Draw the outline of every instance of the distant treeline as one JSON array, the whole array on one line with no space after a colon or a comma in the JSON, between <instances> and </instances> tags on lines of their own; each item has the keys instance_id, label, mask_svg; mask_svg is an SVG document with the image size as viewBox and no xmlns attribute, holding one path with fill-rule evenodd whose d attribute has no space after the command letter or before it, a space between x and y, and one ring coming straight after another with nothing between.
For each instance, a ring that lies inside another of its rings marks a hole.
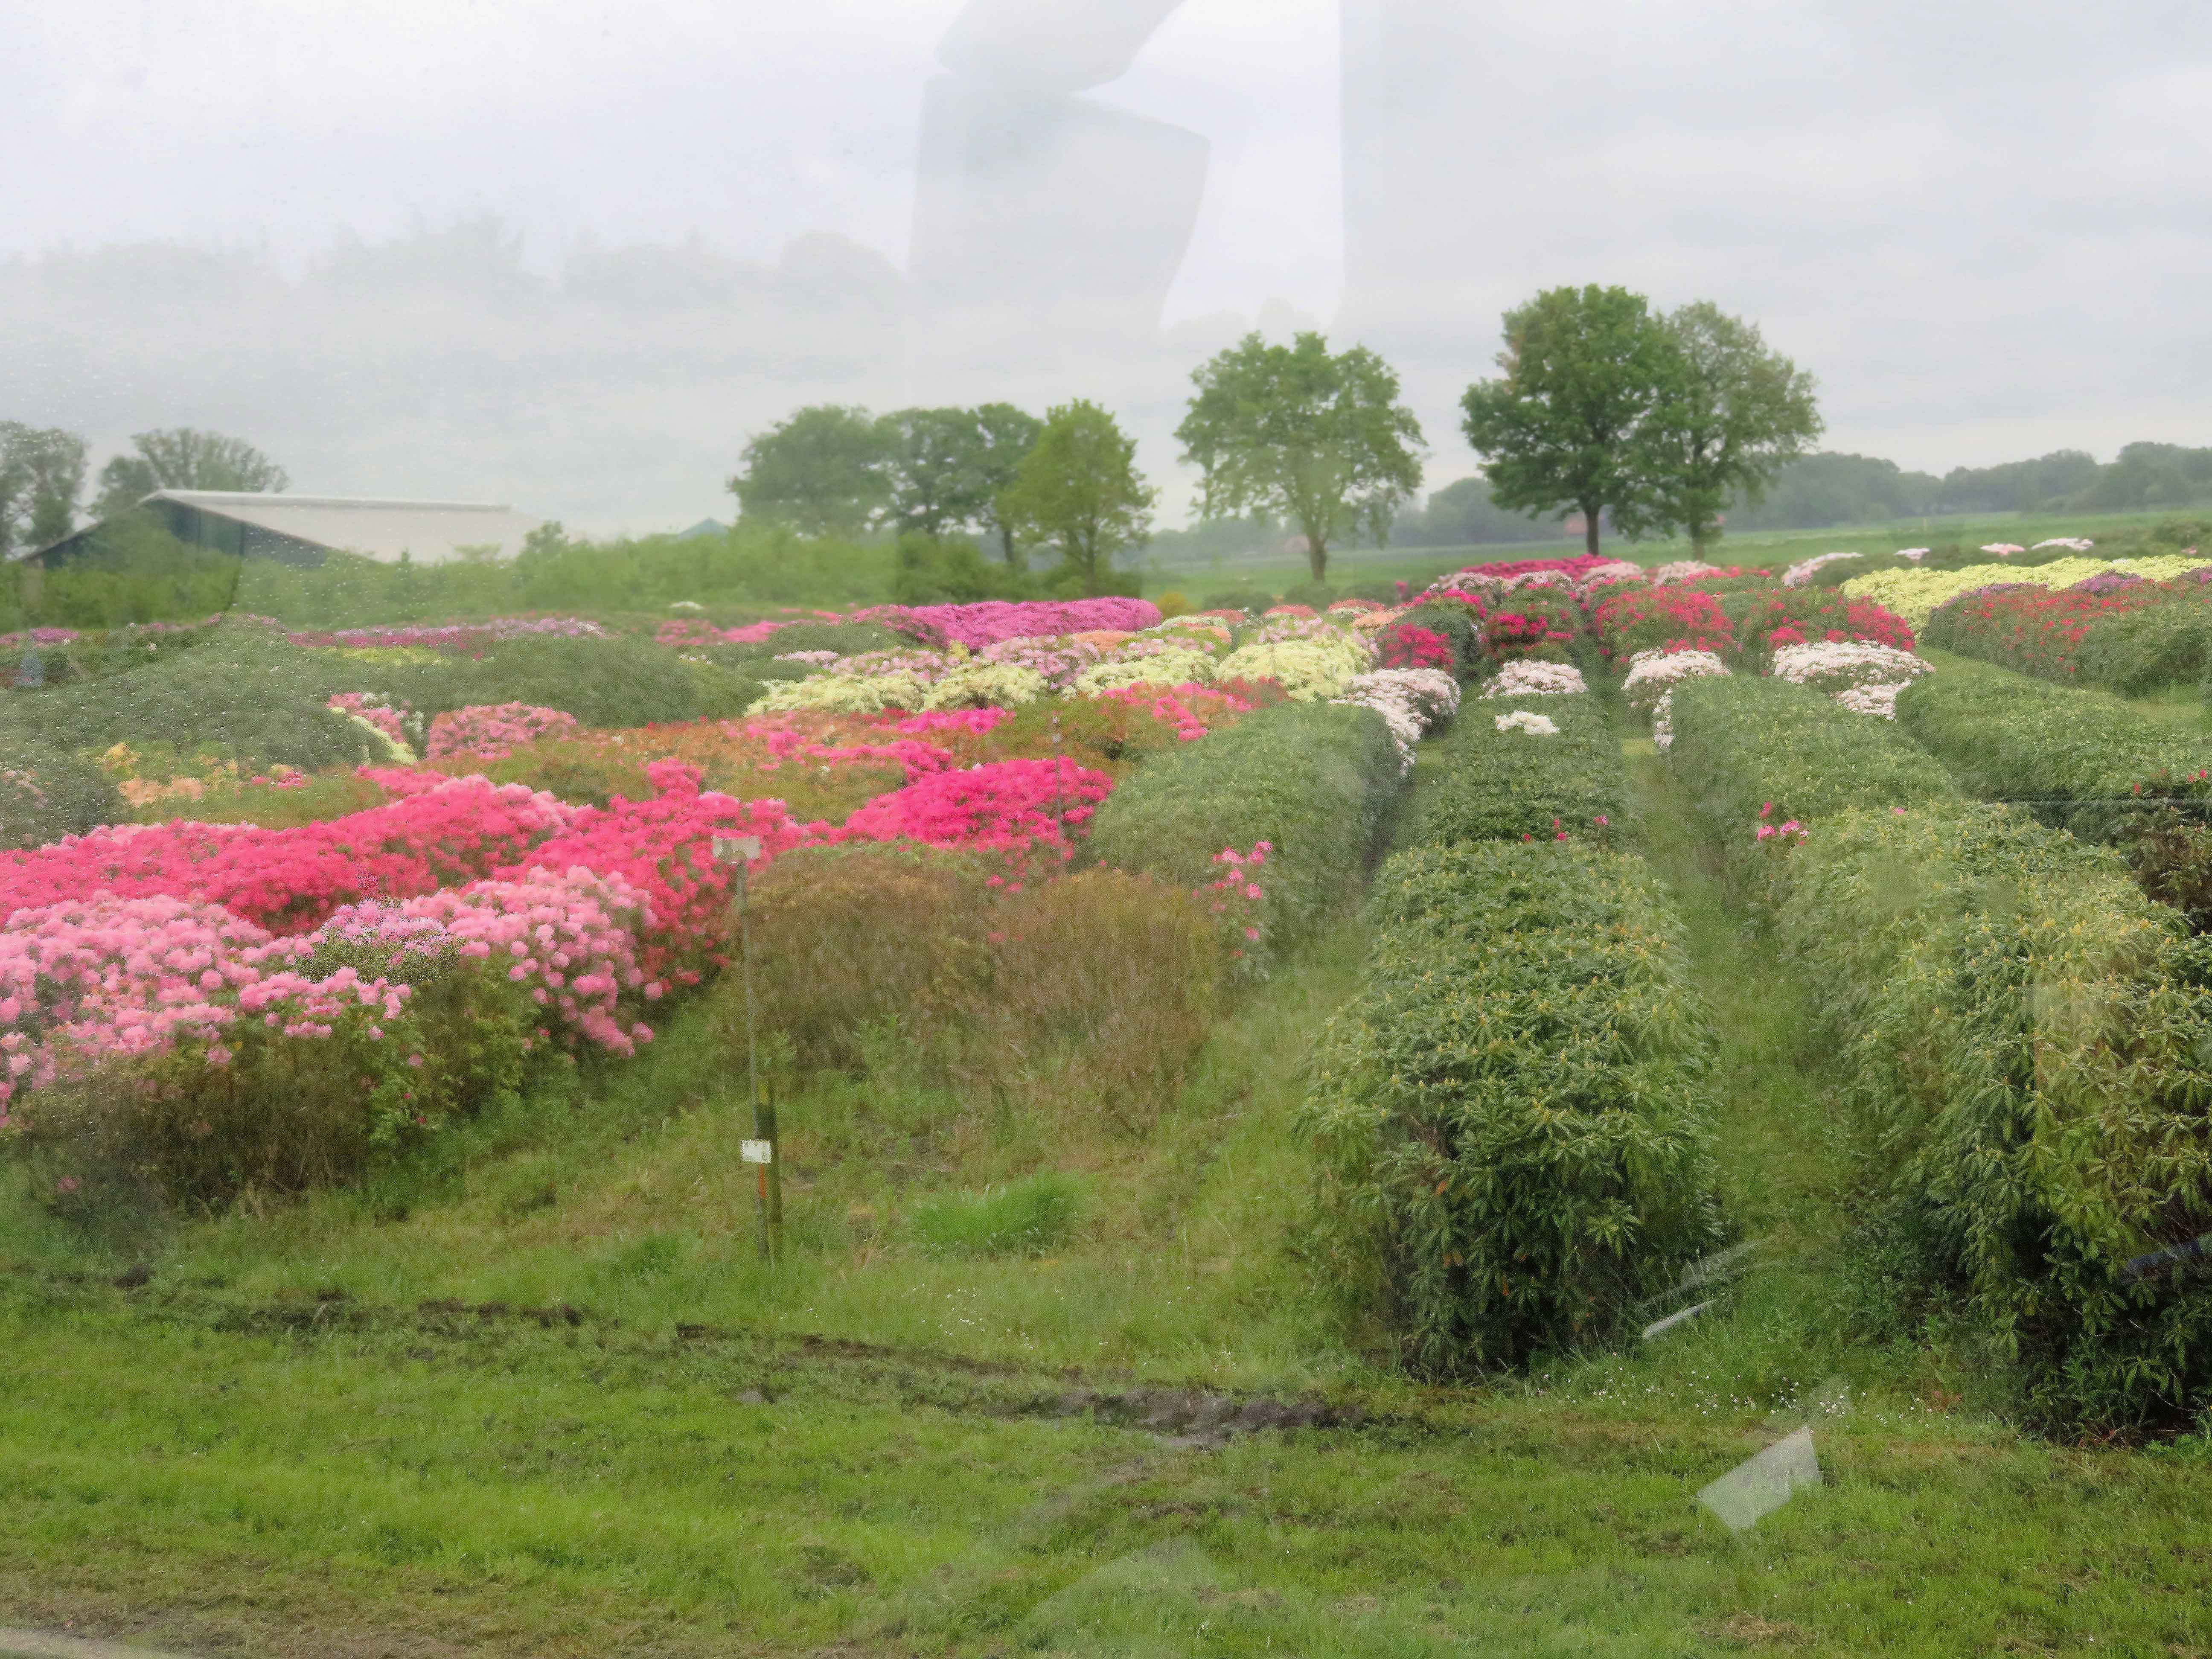
<instances>
[{"instance_id":1,"label":"distant treeline","mask_svg":"<svg viewBox=\"0 0 2212 1659\"><path fill-rule=\"evenodd\" d=\"M2112 463L2100 463L2085 451L2063 449L2038 458L1980 468L1957 467L1942 476L1905 470L1891 460L1824 451L1781 465L1764 500L1755 506L1738 501L1726 516L1729 532L1814 528L1949 514L2069 512L2112 513L2153 511L2212 504L2212 448L2141 441L2125 446ZM1393 544L1412 547L1540 541L1559 538L1557 520L1527 518L1495 507L1483 479L1471 477L1431 494L1422 509L1401 517L1393 531Z\"/></svg>"}]
</instances>

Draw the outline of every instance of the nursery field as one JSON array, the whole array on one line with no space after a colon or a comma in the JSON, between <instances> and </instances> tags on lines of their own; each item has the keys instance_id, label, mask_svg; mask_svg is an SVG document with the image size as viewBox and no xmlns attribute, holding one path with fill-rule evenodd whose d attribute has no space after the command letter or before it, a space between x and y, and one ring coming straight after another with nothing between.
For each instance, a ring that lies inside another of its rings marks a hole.
<instances>
[{"instance_id":1,"label":"nursery field","mask_svg":"<svg viewBox=\"0 0 2212 1659\"><path fill-rule=\"evenodd\" d=\"M738 615L700 606L310 630L252 619L22 641L1 711L0 1625L196 1654L2212 1653L2212 1291L2182 1245L2212 1231L2212 744L2188 671L2087 690L1988 645L1977 606L2125 595L2128 617L2202 605L2187 526L2154 525L2116 545L1882 555L1759 568L1538 557L1456 569L1402 597L1180 613L1132 599ZM1741 1514L1699 1493L1802 1429L1819 1473ZM749 1149L772 1102L782 1222L771 1260Z\"/></svg>"}]
</instances>

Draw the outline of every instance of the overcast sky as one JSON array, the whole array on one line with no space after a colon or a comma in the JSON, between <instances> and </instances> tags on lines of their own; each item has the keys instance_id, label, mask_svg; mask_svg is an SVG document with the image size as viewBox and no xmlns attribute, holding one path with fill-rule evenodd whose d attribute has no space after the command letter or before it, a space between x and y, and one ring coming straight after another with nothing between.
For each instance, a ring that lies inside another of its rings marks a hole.
<instances>
[{"instance_id":1,"label":"overcast sky","mask_svg":"<svg viewBox=\"0 0 2212 1659\"><path fill-rule=\"evenodd\" d=\"M1141 432L1147 465L1173 485L1172 428L1191 364L1245 326L1313 323L1376 343L1399 368L1431 437L1432 486L1474 470L1452 410L1459 389L1489 369L1501 309L1557 282L1622 282L1667 305L1705 296L1748 317L1820 380L1832 444L1936 471L2074 446L2106 454L2134 437L2212 443L2201 413L2212 371L2212 8L2165 0L1957 0L1936 9L1897 0L1565 0L1483 9L1456 0L977 0L950 75L938 52L964 0L22 0L0 12L0 416L74 425L110 447L142 426L191 422L240 431L287 462L300 489L495 497L596 528L665 526L729 507L720 487L744 438L799 401L1099 397ZM488 215L519 234L518 264L410 239ZM1128 70L1085 88L1068 64L1109 64L1127 45Z\"/></svg>"}]
</instances>

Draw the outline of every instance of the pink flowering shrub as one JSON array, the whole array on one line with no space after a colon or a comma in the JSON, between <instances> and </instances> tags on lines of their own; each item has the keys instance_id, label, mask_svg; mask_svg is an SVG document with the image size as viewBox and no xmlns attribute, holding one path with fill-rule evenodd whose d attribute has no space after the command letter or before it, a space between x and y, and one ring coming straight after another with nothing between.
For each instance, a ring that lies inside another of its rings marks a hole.
<instances>
[{"instance_id":1,"label":"pink flowering shrub","mask_svg":"<svg viewBox=\"0 0 2212 1659\"><path fill-rule=\"evenodd\" d=\"M426 754L428 759L465 754L489 760L504 758L514 750L543 738L569 735L581 729L574 717L559 709L518 703L473 706L440 714L430 723Z\"/></svg>"},{"instance_id":2,"label":"pink flowering shrub","mask_svg":"<svg viewBox=\"0 0 2212 1659\"><path fill-rule=\"evenodd\" d=\"M403 897L487 875L566 827L575 811L547 794L475 779L443 780L407 799L327 821L279 830L246 824L171 823L111 826L26 851L0 854L0 902L6 910L47 905L103 892L124 898L168 896L216 904L275 932L302 932L318 924L340 905L373 897ZM380 781L390 771L372 769Z\"/></svg>"}]
</instances>

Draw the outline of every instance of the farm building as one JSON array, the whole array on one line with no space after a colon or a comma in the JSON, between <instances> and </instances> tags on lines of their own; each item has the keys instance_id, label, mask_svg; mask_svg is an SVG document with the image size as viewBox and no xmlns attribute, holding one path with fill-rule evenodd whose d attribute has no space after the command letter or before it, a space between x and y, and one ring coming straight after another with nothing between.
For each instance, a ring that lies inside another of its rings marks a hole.
<instances>
[{"instance_id":1,"label":"farm building","mask_svg":"<svg viewBox=\"0 0 2212 1659\"><path fill-rule=\"evenodd\" d=\"M465 557L513 556L541 520L505 505L163 489L143 499L136 511L154 514L172 536L190 545L302 566L318 566L332 552L349 553L392 564L404 556L416 564L437 564ZM18 556L52 568L69 562L97 546L105 520L45 547Z\"/></svg>"}]
</instances>

